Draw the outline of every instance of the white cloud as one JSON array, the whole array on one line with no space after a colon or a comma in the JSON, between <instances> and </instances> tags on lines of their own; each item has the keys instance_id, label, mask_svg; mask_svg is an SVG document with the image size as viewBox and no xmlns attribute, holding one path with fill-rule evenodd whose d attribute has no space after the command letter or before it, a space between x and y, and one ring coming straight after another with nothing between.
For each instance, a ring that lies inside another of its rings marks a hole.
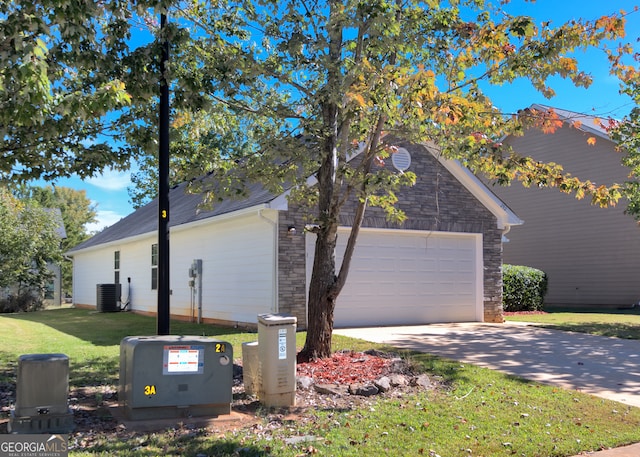
<instances>
[{"instance_id":1,"label":"white cloud","mask_svg":"<svg viewBox=\"0 0 640 457\"><path fill-rule=\"evenodd\" d=\"M125 216L114 211L106 210L98 210L96 218L97 222L84 225L88 233L93 233L98 232L107 227L117 222Z\"/></svg>"},{"instance_id":2,"label":"white cloud","mask_svg":"<svg viewBox=\"0 0 640 457\"><path fill-rule=\"evenodd\" d=\"M121 172L112 170L106 170L96 177L88 178L86 182L101 189L109 191L118 191L126 189L131 183L131 174L129 171L125 172Z\"/></svg>"}]
</instances>

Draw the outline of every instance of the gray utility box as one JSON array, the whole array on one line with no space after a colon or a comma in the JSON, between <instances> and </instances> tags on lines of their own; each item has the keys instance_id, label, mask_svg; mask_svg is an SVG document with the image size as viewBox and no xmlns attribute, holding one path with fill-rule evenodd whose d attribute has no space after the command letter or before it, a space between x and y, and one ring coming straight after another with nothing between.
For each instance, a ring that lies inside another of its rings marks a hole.
<instances>
[{"instance_id":1,"label":"gray utility box","mask_svg":"<svg viewBox=\"0 0 640 457\"><path fill-rule=\"evenodd\" d=\"M29 354L19 356L16 389L16 398L15 407L11 414L7 429L11 433L30 434L49 433L70 433L74 428L73 414L68 407L69 377L69 358L64 354Z\"/></svg>"},{"instance_id":2,"label":"gray utility box","mask_svg":"<svg viewBox=\"0 0 640 457\"><path fill-rule=\"evenodd\" d=\"M265 406L274 407L295 405L296 387L296 325L297 321L296 317L280 314L260 314L258 318L258 350L260 366L259 399Z\"/></svg>"},{"instance_id":3,"label":"gray utility box","mask_svg":"<svg viewBox=\"0 0 640 457\"><path fill-rule=\"evenodd\" d=\"M120 381L119 400L127 419L138 420L203 416L214 416L231 413L233 373L233 351L230 343L208 338L195 336L133 336L122 339L120 347Z\"/></svg>"}]
</instances>

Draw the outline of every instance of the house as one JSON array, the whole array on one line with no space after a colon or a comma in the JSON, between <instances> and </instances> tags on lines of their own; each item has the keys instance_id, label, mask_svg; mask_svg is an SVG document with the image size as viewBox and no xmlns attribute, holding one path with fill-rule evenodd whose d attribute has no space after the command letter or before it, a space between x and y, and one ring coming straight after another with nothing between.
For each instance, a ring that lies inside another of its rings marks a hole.
<instances>
[{"instance_id":1,"label":"house","mask_svg":"<svg viewBox=\"0 0 640 457\"><path fill-rule=\"evenodd\" d=\"M409 217L401 226L389 223L379 208L368 208L358 241L348 281L337 301L334 323L336 327L466 321L502 322L502 235L513 225L521 222L478 179L456 162L440 159L432 147L398 142L399 151L387 165L417 173L417 184L398 193L399 205ZM315 235L304 231L305 221L301 213L289 205L286 194L274 195L259 186L252 186L249 197L241 201L224 201L209 211L197 209L202 196L185 193L185 184L170 191L170 280L172 317L194 318L201 298L203 322L254 326L258 314L271 312L288 313L297 317L299 327L306 328L307 286L313 262ZM122 282L123 303L130 297L130 310L155 315L157 308L157 201L153 201L67 253L74 261L73 303L79 307L96 307L96 284ZM355 206L352 202L342 214L337 257L340 261ZM190 280L201 267L202 284ZM129 287L123 278L131 278Z\"/></svg>"},{"instance_id":2,"label":"house","mask_svg":"<svg viewBox=\"0 0 640 457\"><path fill-rule=\"evenodd\" d=\"M62 268L60 264L50 263L46 266L52 272L52 278L48 284L47 284L44 298L46 306L62 306ZM58 208L47 209L51 216L57 223L56 234L60 237L61 242L67 238L67 235L64 222L62 216L62 211Z\"/></svg>"},{"instance_id":3,"label":"house","mask_svg":"<svg viewBox=\"0 0 640 457\"><path fill-rule=\"evenodd\" d=\"M553 188L525 188L517 182L508 187L495 186L491 189L526 222L508 233L509 242L505 244L503 258L505 263L530 266L543 270L548 276L548 291L545 301L547 305L629 306L640 301L640 228L631 216L624 214L626 204L622 200L616 207L604 208L591 205L590 199L577 200L574 195L565 194ZM505 141L519 153L542 161L560 163L565 170L575 176L603 185L628 181L629 170L621 164L622 154L616 150L616 146L594 117L563 110L554 109L564 125L553 134L545 134L536 129L530 129L521 137L508 137ZM548 110L547 106L533 105L534 110ZM595 139L595 145L588 144L589 138Z\"/></svg>"}]
</instances>

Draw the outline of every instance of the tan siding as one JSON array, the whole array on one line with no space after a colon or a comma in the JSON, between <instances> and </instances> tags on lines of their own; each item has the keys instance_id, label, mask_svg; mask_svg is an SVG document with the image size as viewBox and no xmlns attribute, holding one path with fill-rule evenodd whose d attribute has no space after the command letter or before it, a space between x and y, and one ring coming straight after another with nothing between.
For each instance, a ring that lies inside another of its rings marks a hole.
<instances>
[{"instance_id":1,"label":"tan siding","mask_svg":"<svg viewBox=\"0 0 640 457\"><path fill-rule=\"evenodd\" d=\"M579 201L571 195L564 194L555 189L523 188L518 182L508 188L494 187L495 192L525 221L524 225L514 228L507 236L511 241L504 245L503 259L505 263L528 265L544 270L549 275L549 291L546 302L550 304L628 305L640 301L640 229L633 219L623 213L624 202L613 208L601 208L591 205L587 199ZM525 136L508 140L516 150L540 160L558 162L573 175L602 184L621 182L626 178L626 171L620 163L621 155L615 151L612 143L599 138L595 146L587 146L588 135L566 126L554 135L545 135L536 131L529 131Z\"/></svg>"}]
</instances>

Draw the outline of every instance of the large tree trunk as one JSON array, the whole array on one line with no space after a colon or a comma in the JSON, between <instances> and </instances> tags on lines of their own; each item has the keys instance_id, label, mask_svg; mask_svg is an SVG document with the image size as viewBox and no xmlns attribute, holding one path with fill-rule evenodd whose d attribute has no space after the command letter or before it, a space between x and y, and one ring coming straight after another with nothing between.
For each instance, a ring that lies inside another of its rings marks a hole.
<instances>
[{"instance_id":1,"label":"large tree trunk","mask_svg":"<svg viewBox=\"0 0 640 457\"><path fill-rule=\"evenodd\" d=\"M335 267L335 249L337 237L337 223L335 229L322 233L318 233L316 243L313 270L309 288L307 327L307 335L304 348L298 355L299 362L329 357L331 353L331 343L333 327L333 318L335 306L335 299L331 294L336 280Z\"/></svg>"}]
</instances>

